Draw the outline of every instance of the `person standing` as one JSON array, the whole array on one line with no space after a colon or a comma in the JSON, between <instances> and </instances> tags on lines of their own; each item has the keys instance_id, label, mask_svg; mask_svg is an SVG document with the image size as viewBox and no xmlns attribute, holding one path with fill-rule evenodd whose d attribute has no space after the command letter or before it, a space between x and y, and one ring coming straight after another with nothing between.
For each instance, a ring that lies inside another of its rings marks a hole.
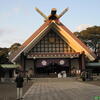
<instances>
[{"instance_id":1,"label":"person standing","mask_svg":"<svg viewBox=\"0 0 100 100\"><path fill-rule=\"evenodd\" d=\"M28 83L30 79L30 76L27 70L26 72L26 77L27 83Z\"/></svg>"},{"instance_id":2,"label":"person standing","mask_svg":"<svg viewBox=\"0 0 100 100\"><path fill-rule=\"evenodd\" d=\"M19 72L18 75L15 80L17 89L17 100L19 100L23 99L22 95L23 89L23 84L24 80L21 72Z\"/></svg>"},{"instance_id":3,"label":"person standing","mask_svg":"<svg viewBox=\"0 0 100 100\"><path fill-rule=\"evenodd\" d=\"M86 77L87 73L86 71L83 71L81 74L82 81L86 81Z\"/></svg>"}]
</instances>

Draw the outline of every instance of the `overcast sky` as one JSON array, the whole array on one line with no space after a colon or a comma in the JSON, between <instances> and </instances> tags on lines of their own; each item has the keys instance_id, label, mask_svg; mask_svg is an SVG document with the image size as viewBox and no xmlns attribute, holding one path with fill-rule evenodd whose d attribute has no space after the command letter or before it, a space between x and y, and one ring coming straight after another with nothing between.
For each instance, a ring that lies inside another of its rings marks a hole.
<instances>
[{"instance_id":1,"label":"overcast sky","mask_svg":"<svg viewBox=\"0 0 100 100\"><path fill-rule=\"evenodd\" d=\"M44 23L44 18L36 12L34 8L37 7L44 13L48 16L50 14L51 8L57 8L57 14L60 14L64 8L69 7L69 11L63 16L60 19L61 22L73 32L76 31L80 31L83 29L84 29L89 26L93 26L95 25L100 26L100 0L0 0L0 47L11 47L9 46L16 42L22 43L33 33Z\"/></svg>"}]
</instances>

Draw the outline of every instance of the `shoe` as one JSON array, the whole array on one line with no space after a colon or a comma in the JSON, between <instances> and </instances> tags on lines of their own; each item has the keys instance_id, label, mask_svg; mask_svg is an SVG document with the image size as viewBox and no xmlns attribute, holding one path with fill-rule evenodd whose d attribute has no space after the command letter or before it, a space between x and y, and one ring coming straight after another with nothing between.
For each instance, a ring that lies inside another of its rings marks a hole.
<instances>
[{"instance_id":1,"label":"shoe","mask_svg":"<svg viewBox=\"0 0 100 100\"><path fill-rule=\"evenodd\" d=\"M17 98L16 100L21 100Z\"/></svg>"},{"instance_id":2,"label":"shoe","mask_svg":"<svg viewBox=\"0 0 100 100\"><path fill-rule=\"evenodd\" d=\"M20 99L25 99L23 97Z\"/></svg>"}]
</instances>

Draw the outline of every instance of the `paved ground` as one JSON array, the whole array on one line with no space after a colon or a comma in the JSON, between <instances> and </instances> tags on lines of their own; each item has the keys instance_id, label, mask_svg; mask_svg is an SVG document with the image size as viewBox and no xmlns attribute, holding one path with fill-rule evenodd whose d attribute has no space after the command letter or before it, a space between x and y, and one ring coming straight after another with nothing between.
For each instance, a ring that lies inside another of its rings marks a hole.
<instances>
[{"instance_id":1,"label":"paved ground","mask_svg":"<svg viewBox=\"0 0 100 100\"><path fill-rule=\"evenodd\" d=\"M34 82L32 86L24 96L24 100L95 100L95 96L100 96L100 87L98 86L93 85L80 82L77 82L67 78L68 79L34 79Z\"/></svg>"},{"instance_id":2,"label":"paved ground","mask_svg":"<svg viewBox=\"0 0 100 100\"><path fill-rule=\"evenodd\" d=\"M7 82L3 82L5 83L0 83L0 100L16 100L16 84L15 83ZM27 84L25 80L24 84L23 93L25 93L33 83L31 80L29 83L28 82Z\"/></svg>"},{"instance_id":3,"label":"paved ground","mask_svg":"<svg viewBox=\"0 0 100 100\"><path fill-rule=\"evenodd\" d=\"M50 79L45 78L41 79L43 78L36 78L38 79L33 79L32 81L27 84L25 81L24 86L24 93L26 92L28 88L32 85L32 86L29 91L25 94L25 100L61 100L59 99L65 100L84 100L84 98L86 98L85 100L87 100L88 97L88 94L90 98L88 100L95 100L94 97L96 96L100 96L100 81L87 81L84 83L80 80L75 81L77 80L75 78L73 79L69 78L65 79L49 78ZM16 100L16 87L14 83L0 83L0 100ZM94 84L99 86L90 85L88 84ZM29 93L28 95L27 97L27 93ZM98 100L97 98L96 100ZM85 91L87 92L84 92ZM83 96L83 99L82 98ZM93 99L90 99L91 98Z\"/></svg>"}]
</instances>

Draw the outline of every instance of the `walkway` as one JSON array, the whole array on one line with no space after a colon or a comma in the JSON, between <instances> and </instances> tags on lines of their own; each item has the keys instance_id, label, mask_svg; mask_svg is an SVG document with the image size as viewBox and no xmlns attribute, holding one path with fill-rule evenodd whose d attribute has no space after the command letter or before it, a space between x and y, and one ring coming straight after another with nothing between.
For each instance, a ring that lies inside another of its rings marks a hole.
<instances>
[{"instance_id":1,"label":"walkway","mask_svg":"<svg viewBox=\"0 0 100 100\"><path fill-rule=\"evenodd\" d=\"M33 84L32 86L24 96L24 100L96 100L95 97L96 96L100 96L100 87L98 86L87 84L79 82L74 81L70 79L60 79L54 78L56 79L52 78L54 79L35 79Z\"/></svg>"}]
</instances>

